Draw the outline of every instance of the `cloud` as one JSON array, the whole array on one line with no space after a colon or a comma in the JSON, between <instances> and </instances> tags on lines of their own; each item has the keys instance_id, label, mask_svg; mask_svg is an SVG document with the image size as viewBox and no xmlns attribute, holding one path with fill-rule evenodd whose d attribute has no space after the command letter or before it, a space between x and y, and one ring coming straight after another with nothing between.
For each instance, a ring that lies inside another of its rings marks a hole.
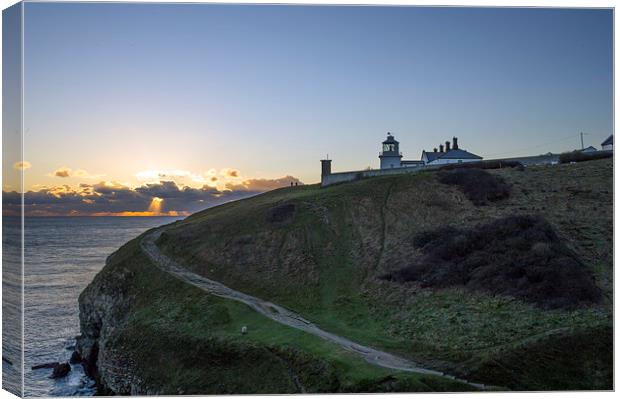
<instances>
[{"instance_id":1,"label":"cloud","mask_svg":"<svg viewBox=\"0 0 620 399\"><path fill-rule=\"evenodd\" d=\"M91 174L87 172L87 171L83 169L79 169L74 171L70 168L64 166L57 169L53 172L47 175L51 177L56 177L65 178L72 177L82 179L100 179L105 175L101 174Z\"/></svg>"},{"instance_id":2,"label":"cloud","mask_svg":"<svg viewBox=\"0 0 620 399\"><path fill-rule=\"evenodd\" d=\"M228 184L226 188L220 190L206 184L199 188L182 186L171 180L164 180L154 183L147 183L135 188L116 181L101 181L95 184L81 183L75 188L68 185L50 186L40 186L35 190L27 191L24 196L24 207L26 215L54 216L75 215L149 216L164 215L185 215L230 201L248 197L272 189L290 185L290 181L299 182L296 178L289 176L278 179L248 179L239 184ZM21 195L14 191L3 191L3 214L8 215L20 215ZM152 208L153 198L159 198L157 209Z\"/></svg>"},{"instance_id":3,"label":"cloud","mask_svg":"<svg viewBox=\"0 0 620 399\"><path fill-rule=\"evenodd\" d=\"M14 163L13 168L19 170L24 170L28 169L32 167L31 163L27 161L22 161Z\"/></svg>"},{"instance_id":4,"label":"cloud","mask_svg":"<svg viewBox=\"0 0 620 399\"><path fill-rule=\"evenodd\" d=\"M225 168L220 171L220 175L230 178L240 178L240 173L238 170L230 168Z\"/></svg>"},{"instance_id":5,"label":"cloud","mask_svg":"<svg viewBox=\"0 0 620 399\"><path fill-rule=\"evenodd\" d=\"M152 183L158 182L164 180L174 181L183 185L192 185L209 183L208 174L193 173L189 171L181 170L147 170L139 172L134 176L139 180L137 181Z\"/></svg>"},{"instance_id":6,"label":"cloud","mask_svg":"<svg viewBox=\"0 0 620 399\"><path fill-rule=\"evenodd\" d=\"M53 176L58 177L65 178L70 177L71 173L71 169L66 167L62 167L57 169L53 172Z\"/></svg>"},{"instance_id":7,"label":"cloud","mask_svg":"<svg viewBox=\"0 0 620 399\"><path fill-rule=\"evenodd\" d=\"M162 181L173 181L179 186L201 187L207 185L223 190L230 189L230 187L238 187L245 191L252 190L252 186L257 185L259 190L265 190L261 187L266 185L267 189L271 189L282 184L290 183L288 179L283 183L275 182L279 179L245 179L242 174L238 169L230 168L223 168L219 170L212 168L208 170L198 173L185 170L175 169L158 169L139 171L135 176L139 182L150 184L156 184Z\"/></svg>"}]
</instances>

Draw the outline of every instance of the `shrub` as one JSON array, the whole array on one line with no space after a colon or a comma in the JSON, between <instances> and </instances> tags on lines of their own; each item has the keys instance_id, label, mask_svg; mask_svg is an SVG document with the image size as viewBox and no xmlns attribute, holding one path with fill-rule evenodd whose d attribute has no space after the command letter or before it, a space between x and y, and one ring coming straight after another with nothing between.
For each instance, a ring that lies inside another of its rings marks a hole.
<instances>
[{"instance_id":1,"label":"shrub","mask_svg":"<svg viewBox=\"0 0 620 399\"><path fill-rule=\"evenodd\" d=\"M494 202L509 197L510 193L510 186L500 177L489 173L480 169L464 169L443 170L438 173L438 178L441 183L457 186L466 196L466 197L476 205L486 205L490 202Z\"/></svg>"},{"instance_id":2,"label":"shrub","mask_svg":"<svg viewBox=\"0 0 620 399\"><path fill-rule=\"evenodd\" d=\"M409 266L382 277L396 281L419 281L423 287L445 288L455 286L463 286L472 290L519 298L543 308L574 308L583 304L596 302L601 294L591 274L576 256L560 240L550 225L543 218L531 216L511 216L471 229L448 227L418 234L414 238L414 245L422 250L422 257Z\"/></svg>"},{"instance_id":3,"label":"shrub","mask_svg":"<svg viewBox=\"0 0 620 399\"><path fill-rule=\"evenodd\" d=\"M613 151L602 151L587 153L580 151L574 151L572 152L564 153L560 155L560 163L580 162L613 157Z\"/></svg>"},{"instance_id":4,"label":"shrub","mask_svg":"<svg viewBox=\"0 0 620 399\"><path fill-rule=\"evenodd\" d=\"M291 221L293 219L295 212L295 204L289 203L273 207L267 210L266 214L266 218L269 223L283 223Z\"/></svg>"},{"instance_id":5,"label":"shrub","mask_svg":"<svg viewBox=\"0 0 620 399\"><path fill-rule=\"evenodd\" d=\"M512 168L516 168L520 170L525 169L522 163L517 161L503 160L490 160L488 161L481 161L461 163L449 164L441 167L437 170L469 169L491 169Z\"/></svg>"}]
</instances>

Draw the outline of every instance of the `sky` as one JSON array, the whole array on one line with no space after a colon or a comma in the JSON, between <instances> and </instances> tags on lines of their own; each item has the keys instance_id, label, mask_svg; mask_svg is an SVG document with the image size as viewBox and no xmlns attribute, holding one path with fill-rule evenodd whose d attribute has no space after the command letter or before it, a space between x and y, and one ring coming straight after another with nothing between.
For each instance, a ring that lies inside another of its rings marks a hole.
<instances>
[{"instance_id":1,"label":"sky","mask_svg":"<svg viewBox=\"0 0 620 399\"><path fill-rule=\"evenodd\" d=\"M165 212L191 212L213 203L296 182L313 183L320 181L320 159L329 154L335 172L378 167L380 145L389 130L396 136L405 159L420 159L421 153L457 135L460 147L486 158L492 158L566 151L580 147L579 131L585 132L585 144L597 146L613 131L612 42L612 10L597 9L541 9L300 6L173 4L113 4L26 3L24 21L24 162L12 168L24 170L24 190L31 192L33 214L114 214L126 212L150 212L156 190L165 205ZM108 190L141 199L133 204L128 197L103 199ZM5 175L4 192L19 191L15 184Z\"/></svg>"}]
</instances>

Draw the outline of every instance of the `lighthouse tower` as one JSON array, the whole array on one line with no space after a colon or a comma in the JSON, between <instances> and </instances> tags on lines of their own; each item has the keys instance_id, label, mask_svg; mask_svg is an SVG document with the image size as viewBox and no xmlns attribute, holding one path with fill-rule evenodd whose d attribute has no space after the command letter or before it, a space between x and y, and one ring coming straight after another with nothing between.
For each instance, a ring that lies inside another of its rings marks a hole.
<instances>
[{"instance_id":1,"label":"lighthouse tower","mask_svg":"<svg viewBox=\"0 0 620 399\"><path fill-rule=\"evenodd\" d=\"M399 151L399 142L395 140L393 136L388 132L386 140L382 142L382 151L379 156L380 160L380 169L400 168L402 155Z\"/></svg>"}]
</instances>

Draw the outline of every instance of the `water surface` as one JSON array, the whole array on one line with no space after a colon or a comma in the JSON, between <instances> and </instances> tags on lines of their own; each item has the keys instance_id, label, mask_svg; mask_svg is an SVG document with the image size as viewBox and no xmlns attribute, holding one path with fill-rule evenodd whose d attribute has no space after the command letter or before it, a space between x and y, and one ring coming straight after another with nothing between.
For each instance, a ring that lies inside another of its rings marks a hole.
<instances>
[{"instance_id":1,"label":"water surface","mask_svg":"<svg viewBox=\"0 0 620 399\"><path fill-rule=\"evenodd\" d=\"M24 318L25 346L24 350L25 376L25 396L53 396L92 395L94 391L93 382L86 377L80 365L72 365L72 371L67 377L56 380L50 379L51 369L30 370L33 365L56 361L67 362L75 346L75 336L79 334L78 296L105 264L105 258L126 242L150 228L170 223L181 218L161 217L38 217L25 219L25 259Z\"/></svg>"}]
</instances>

